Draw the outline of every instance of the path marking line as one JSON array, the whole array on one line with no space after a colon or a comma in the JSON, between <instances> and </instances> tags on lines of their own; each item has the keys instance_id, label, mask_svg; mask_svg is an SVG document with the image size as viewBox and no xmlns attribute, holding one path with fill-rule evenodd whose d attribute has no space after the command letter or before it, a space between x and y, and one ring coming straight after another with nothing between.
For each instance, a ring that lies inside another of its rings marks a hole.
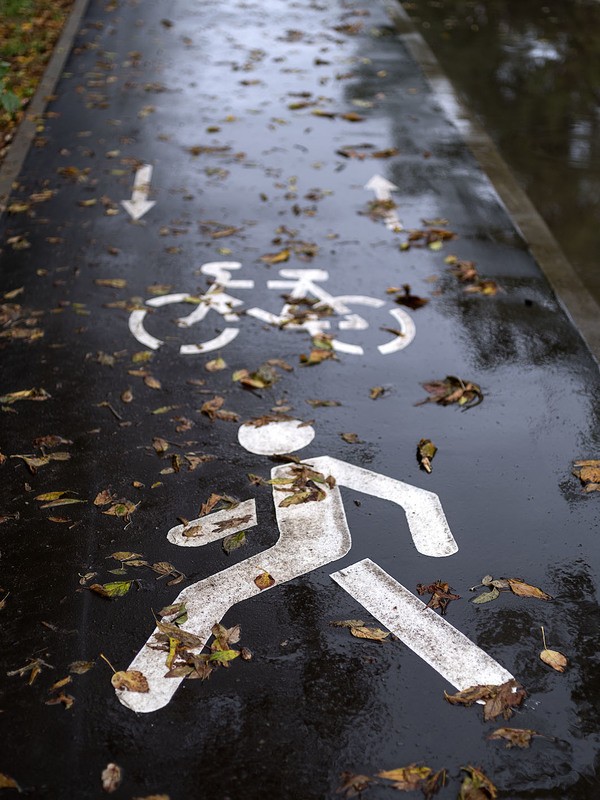
<instances>
[{"instance_id":1,"label":"path marking line","mask_svg":"<svg viewBox=\"0 0 600 800\"><path fill-rule=\"evenodd\" d=\"M332 579L347 592L374 617L459 691L480 684L502 684L514 677L491 657L409 591L370 559L365 559L331 575Z\"/></svg>"},{"instance_id":2,"label":"path marking line","mask_svg":"<svg viewBox=\"0 0 600 800\"><path fill-rule=\"evenodd\" d=\"M153 170L151 165L146 164L136 170L131 200L125 200L120 202L134 221L141 219L156 203L148 200Z\"/></svg>"}]
</instances>

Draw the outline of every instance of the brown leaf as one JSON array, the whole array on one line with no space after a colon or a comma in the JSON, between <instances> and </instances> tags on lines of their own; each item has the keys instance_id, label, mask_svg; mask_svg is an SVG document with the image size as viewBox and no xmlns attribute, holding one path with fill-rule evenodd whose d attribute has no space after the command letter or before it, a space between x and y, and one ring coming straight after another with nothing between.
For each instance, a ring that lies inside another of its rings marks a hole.
<instances>
[{"instance_id":1,"label":"brown leaf","mask_svg":"<svg viewBox=\"0 0 600 800\"><path fill-rule=\"evenodd\" d=\"M122 778L122 772L120 767L114 763L109 763L103 771L101 776L103 789L108 793L112 793L118 789Z\"/></svg>"},{"instance_id":2,"label":"brown leaf","mask_svg":"<svg viewBox=\"0 0 600 800\"><path fill-rule=\"evenodd\" d=\"M423 388L431 395L423 401L419 401L416 405L421 405L428 402L433 402L443 406L456 403L465 409L473 407L480 404L483 400L484 396L480 388L477 384L463 380L454 376L448 376L443 380L438 380L423 384Z\"/></svg>"},{"instance_id":3,"label":"brown leaf","mask_svg":"<svg viewBox=\"0 0 600 800\"><path fill-rule=\"evenodd\" d=\"M365 117L355 112L350 112L339 115L341 118L347 121L354 122L361 122L365 120Z\"/></svg>"},{"instance_id":4,"label":"brown leaf","mask_svg":"<svg viewBox=\"0 0 600 800\"><path fill-rule=\"evenodd\" d=\"M23 390L9 393L0 397L0 404L4 404L9 405L15 402L24 400L37 401L44 401L51 398L51 395L42 388L34 388L27 390Z\"/></svg>"},{"instance_id":5,"label":"brown leaf","mask_svg":"<svg viewBox=\"0 0 600 800\"><path fill-rule=\"evenodd\" d=\"M95 666L95 661L75 661L70 664L68 668L70 672L80 675L85 673L91 669Z\"/></svg>"},{"instance_id":6,"label":"brown leaf","mask_svg":"<svg viewBox=\"0 0 600 800\"><path fill-rule=\"evenodd\" d=\"M220 371L226 369L227 365L225 361L222 357L218 357L209 361L205 363L204 367L207 371L212 372Z\"/></svg>"},{"instance_id":7,"label":"brown leaf","mask_svg":"<svg viewBox=\"0 0 600 800\"><path fill-rule=\"evenodd\" d=\"M390 635L390 631L384 631L380 629L366 626L359 626L355 627L350 627L350 633L357 638L366 639L382 643L384 639Z\"/></svg>"},{"instance_id":8,"label":"brown leaf","mask_svg":"<svg viewBox=\"0 0 600 800\"><path fill-rule=\"evenodd\" d=\"M115 689L143 693L147 693L149 690L148 682L143 673L137 670L129 670L125 671L118 671L113 674L111 678L111 683Z\"/></svg>"},{"instance_id":9,"label":"brown leaf","mask_svg":"<svg viewBox=\"0 0 600 800\"><path fill-rule=\"evenodd\" d=\"M479 685L467 688L453 695L444 692L445 699L452 704L469 706L482 699L485 703L484 710L484 721L503 715L506 720L514 713L514 708L520 705L526 697L526 690L512 678L502 685Z\"/></svg>"},{"instance_id":10,"label":"brown leaf","mask_svg":"<svg viewBox=\"0 0 600 800\"><path fill-rule=\"evenodd\" d=\"M579 478L584 487L586 492L596 491L600 491L600 460L580 460L574 462L572 474Z\"/></svg>"},{"instance_id":11,"label":"brown leaf","mask_svg":"<svg viewBox=\"0 0 600 800\"><path fill-rule=\"evenodd\" d=\"M509 586L513 593L522 597L532 597L548 601L553 599L553 597L536 587L526 583L520 579L512 578L505 578Z\"/></svg>"},{"instance_id":12,"label":"brown leaf","mask_svg":"<svg viewBox=\"0 0 600 800\"><path fill-rule=\"evenodd\" d=\"M375 386L370 389L370 393L369 394L370 398L374 400L379 398L380 397L384 394L385 390L383 386Z\"/></svg>"},{"instance_id":13,"label":"brown leaf","mask_svg":"<svg viewBox=\"0 0 600 800\"><path fill-rule=\"evenodd\" d=\"M554 669L559 672L564 672L568 664L568 659L561 653L557 651L548 649L541 650L540 657L542 661L543 661Z\"/></svg>"},{"instance_id":14,"label":"brown leaf","mask_svg":"<svg viewBox=\"0 0 600 800\"><path fill-rule=\"evenodd\" d=\"M94 500L94 505L98 506L107 505L113 501L114 497L110 490L106 489L97 494Z\"/></svg>"},{"instance_id":15,"label":"brown leaf","mask_svg":"<svg viewBox=\"0 0 600 800\"><path fill-rule=\"evenodd\" d=\"M152 389L159 390L162 388L161 382L157 379L151 375L144 376L144 381L145 385Z\"/></svg>"},{"instance_id":16,"label":"brown leaf","mask_svg":"<svg viewBox=\"0 0 600 800\"><path fill-rule=\"evenodd\" d=\"M346 442L351 444L360 443L357 433L352 432L340 433L341 438Z\"/></svg>"},{"instance_id":17,"label":"brown leaf","mask_svg":"<svg viewBox=\"0 0 600 800\"><path fill-rule=\"evenodd\" d=\"M454 594L449 584L439 580L429 585L417 584L417 590L419 595L428 594L432 595L426 606L433 609L440 609L442 615L446 615L447 606L454 600L461 599L459 595Z\"/></svg>"},{"instance_id":18,"label":"brown leaf","mask_svg":"<svg viewBox=\"0 0 600 800\"><path fill-rule=\"evenodd\" d=\"M336 791L339 794L344 794L345 798L359 797L364 791L368 789L371 783L374 783L374 779L365 775L355 774L348 772L343 772L340 776L342 783Z\"/></svg>"},{"instance_id":19,"label":"brown leaf","mask_svg":"<svg viewBox=\"0 0 600 800\"><path fill-rule=\"evenodd\" d=\"M254 582L261 591L269 588L273 586L276 582L274 578L266 571L263 570L254 580Z\"/></svg>"},{"instance_id":20,"label":"brown leaf","mask_svg":"<svg viewBox=\"0 0 600 800\"><path fill-rule=\"evenodd\" d=\"M480 770L470 765L460 768L469 774L463 778L458 800L494 800L497 796L497 789L487 776Z\"/></svg>"},{"instance_id":21,"label":"brown leaf","mask_svg":"<svg viewBox=\"0 0 600 800\"><path fill-rule=\"evenodd\" d=\"M415 295L411 294L411 288L409 284L404 284L401 290L403 294L399 294L393 299L397 304L416 310L428 304L429 300ZM391 293L390 288L387 293ZM396 291L401 291L399 290L393 290Z\"/></svg>"},{"instance_id":22,"label":"brown leaf","mask_svg":"<svg viewBox=\"0 0 600 800\"><path fill-rule=\"evenodd\" d=\"M498 740L502 739L506 741L506 747L511 749L514 745L520 748L529 748L532 738L539 735L535 730L504 727L501 727L492 732L487 738L491 740Z\"/></svg>"},{"instance_id":23,"label":"brown leaf","mask_svg":"<svg viewBox=\"0 0 600 800\"><path fill-rule=\"evenodd\" d=\"M421 788L423 783L432 773L431 768L424 766L419 766L416 764L412 764L406 767L382 771L376 774L378 777L393 781L393 788L402 791L412 791Z\"/></svg>"},{"instance_id":24,"label":"brown leaf","mask_svg":"<svg viewBox=\"0 0 600 800\"><path fill-rule=\"evenodd\" d=\"M9 789L14 788L20 791L20 787L14 779L9 776L5 774L0 772L0 789Z\"/></svg>"},{"instance_id":25,"label":"brown leaf","mask_svg":"<svg viewBox=\"0 0 600 800\"><path fill-rule=\"evenodd\" d=\"M169 447L168 442L164 439L160 437L153 437L152 446L155 451L158 455L162 455L168 451Z\"/></svg>"},{"instance_id":26,"label":"brown leaf","mask_svg":"<svg viewBox=\"0 0 600 800\"><path fill-rule=\"evenodd\" d=\"M105 511L101 512L102 514L115 516L127 519L128 520L131 514L139 507L139 503L135 504L133 502L126 500L121 500L121 501L113 505Z\"/></svg>"}]
</instances>

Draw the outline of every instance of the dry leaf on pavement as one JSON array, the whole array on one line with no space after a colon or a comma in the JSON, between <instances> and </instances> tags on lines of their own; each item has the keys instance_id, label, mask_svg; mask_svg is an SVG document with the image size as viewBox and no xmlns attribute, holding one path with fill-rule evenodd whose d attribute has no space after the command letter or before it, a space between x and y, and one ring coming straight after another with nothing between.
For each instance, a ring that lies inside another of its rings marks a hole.
<instances>
[{"instance_id":1,"label":"dry leaf on pavement","mask_svg":"<svg viewBox=\"0 0 600 800\"><path fill-rule=\"evenodd\" d=\"M480 770L470 765L460 768L468 773L463 779L458 798L458 800L494 800L497 796L497 789L487 776Z\"/></svg>"},{"instance_id":2,"label":"dry leaf on pavement","mask_svg":"<svg viewBox=\"0 0 600 800\"><path fill-rule=\"evenodd\" d=\"M546 643L544 627L542 626L541 628L544 646L544 648L540 653L540 659L557 671L563 673L568 665L568 659L563 654L558 651L548 649Z\"/></svg>"},{"instance_id":3,"label":"dry leaf on pavement","mask_svg":"<svg viewBox=\"0 0 600 800\"><path fill-rule=\"evenodd\" d=\"M502 685L477 685L460 691L453 695L444 692L445 698L450 704L469 706L480 700L484 701L484 720L487 721L501 715L506 719L510 718L514 712L514 708L520 705L526 697L526 690L512 678Z\"/></svg>"},{"instance_id":4,"label":"dry leaf on pavement","mask_svg":"<svg viewBox=\"0 0 600 800\"><path fill-rule=\"evenodd\" d=\"M501 727L492 732L487 738L491 740L506 740L506 747L510 749L514 746L525 749L530 746L532 738L540 735L535 730L529 729L512 728L506 727Z\"/></svg>"},{"instance_id":5,"label":"dry leaf on pavement","mask_svg":"<svg viewBox=\"0 0 600 800\"><path fill-rule=\"evenodd\" d=\"M109 763L103 771L101 776L103 789L108 793L112 793L118 789L122 778L122 772L120 767L114 763Z\"/></svg>"}]
</instances>

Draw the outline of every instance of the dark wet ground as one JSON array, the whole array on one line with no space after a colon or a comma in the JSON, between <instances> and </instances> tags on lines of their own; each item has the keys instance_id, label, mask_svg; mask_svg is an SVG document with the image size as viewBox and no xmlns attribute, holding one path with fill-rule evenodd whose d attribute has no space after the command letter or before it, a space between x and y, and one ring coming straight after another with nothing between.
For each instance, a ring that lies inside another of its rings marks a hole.
<instances>
[{"instance_id":1,"label":"dark wet ground","mask_svg":"<svg viewBox=\"0 0 600 800\"><path fill-rule=\"evenodd\" d=\"M99 798L101 772L110 760L124 768L118 799L165 793L173 800L193 798L317 800L336 797L342 770L368 774L417 762L449 770L450 781L440 798L457 797L461 765L476 764L489 774L504 798L593 800L598 787L598 496L585 496L570 472L573 459L599 455L598 370L479 169L379 9L338 3L158 2L150 4L94 2L13 200L31 205L2 219L2 293L25 287L12 301L42 313L38 324L45 336L34 341L3 340L0 394L40 386L52 395L46 402L18 402L2 413L2 454L39 454L32 440L53 433L68 438L69 462L51 462L32 476L18 458L2 465L2 515L21 515L0 525L0 585L10 593L0 614L2 679L0 771L11 775L35 798ZM251 486L246 473L267 474L272 462L239 449L234 422L210 421L197 410L216 393L243 420L270 412L279 399L318 430L306 456L331 455L438 492L460 549L452 558L433 561L414 551L402 513L380 500L344 492L354 549L342 561L264 593L227 613L226 625L238 624L254 659L182 686L167 709L137 717L116 700L101 653L124 670L153 628L153 615L180 591L149 573L129 572L140 587L111 603L81 587L80 576L90 572L109 582L113 551L134 550L151 562L169 560L193 582L270 546L278 537L269 489ZM304 369L298 357L311 348L306 334L272 329L244 316L240 334L223 352L227 370L207 373L208 356L181 357L171 336L187 344L216 334L223 322L212 313L196 332L174 327L175 307L153 314L147 326L168 342L147 365L132 361L142 347L127 330L128 311L163 283L175 291L200 293L208 287L198 268L206 261L238 259L257 286L234 294L276 312L283 301L265 288L278 271L258 259L283 247L289 236L280 226L296 230L295 241L319 246L312 259L303 245L284 267L328 269L330 292L389 298L385 288L407 283L430 303L412 314L418 331L414 343L399 353L381 357L374 346L390 338L387 315L353 337L367 352ZM529 750L510 750L486 738L496 725L482 721L480 708L453 708L442 699L448 684L399 642L364 643L328 623L365 613L328 575L368 556L414 592L417 582L447 581L466 599L452 604L447 619L522 680L530 696L511 724L543 733ZM260 523L243 549L227 557L218 542L194 552L168 544L165 534L180 516L193 518L212 491L258 500ZM394 234L364 214L370 196L363 186L378 171L397 184L398 212L407 229L442 216L459 238L437 249L398 249L407 234ZM413 405L424 396L420 383L451 373L481 384L486 399L474 410ZM489 573L524 578L557 598L550 603L507 595L479 609L466 601L468 589ZM471 260L503 289L492 297L465 294L443 260L450 252ZM134 169L141 163L153 163L153 209L135 226L118 203L130 195ZM295 367L271 389L250 393L230 379L235 369L255 369L268 358L284 358ZM167 472L174 461L156 455L152 437L168 439L171 453L208 453L217 457L194 471ZM140 503L130 522L103 515L90 501L108 487L118 496ZM96 660L96 666L66 687L74 706L45 705L77 659ZM572 664L562 676L540 662L540 624ZM35 496L68 488L87 504L42 511ZM400 151L392 159L347 159L335 151L367 143ZM440 447L430 477L418 469L414 447L425 436ZM14 672L36 656L50 664L31 686ZM364 115L360 123L314 116L312 109ZM340 407L311 409L310 398L340 400ZM383 800L396 792L377 784L365 796ZM290 109L308 91L317 106ZM145 385L139 368L147 369L163 388ZM124 288L99 286L96 280L126 279ZM211 236L224 225L239 229L223 239ZM48 188L55 193L44 202L28 200ZM341 432L357 432L359 444L343 442ZM387 391L375 402L368 392L377 385ZM364 22L352 35L334 28ZM183 416L194 426L177 431ZM191 153L197 146L226 149ZM120 399L131 387L133 402Z\"/></svg>"},{"instance_id":2,"label":"dark wet ground","mask_svg":"<svg viewBox=\"0 0 600 800\"><path fill-rule=\"evenodd\" d=\"M416 0L402 3L439 60L445 72L491 136L590 292L600 302L600 271L597 254L600 248L600 23L600 4L594 0L483 0Z\"/></svg>"}]
</instances>

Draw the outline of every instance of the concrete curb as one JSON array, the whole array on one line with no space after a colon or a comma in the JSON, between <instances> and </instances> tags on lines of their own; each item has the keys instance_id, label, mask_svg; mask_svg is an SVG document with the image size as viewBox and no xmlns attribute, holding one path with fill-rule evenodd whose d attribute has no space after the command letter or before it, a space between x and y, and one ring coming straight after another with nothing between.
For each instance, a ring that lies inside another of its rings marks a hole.
<instances>
[{"instance_id":1,"label":"concrete curb","mask_svg":"<svg viewBox=\"0 0 600 800\"><path fill-rule=\"evenodd\" d=\"M556 240L489 137L457 94L448 78L444 74L435 56L398 1L384 0L387 11L402 41L427 78L437 99L447 116L460 132L469 148L492 183L501 201L551 286L561 305L580 333L596 362L600 364L600 308L571 265Z\"/></svg>"},{"instance_id":2,"label":"concrete curb","mask_svg":"<svg viewBox=\"0 0 600 800\"><path fill-rule=\"evenodd\" d=\"M6 205L14 184L17 179L35 136L37 119L44 113L48 103L48 98L53 92L69 55L83 16L90 0L75 0L75 3L66 22L32 100L27 109L26 114L19 127L0 170L0 217L6 209Z\"/></svg>"}]
</instances>

